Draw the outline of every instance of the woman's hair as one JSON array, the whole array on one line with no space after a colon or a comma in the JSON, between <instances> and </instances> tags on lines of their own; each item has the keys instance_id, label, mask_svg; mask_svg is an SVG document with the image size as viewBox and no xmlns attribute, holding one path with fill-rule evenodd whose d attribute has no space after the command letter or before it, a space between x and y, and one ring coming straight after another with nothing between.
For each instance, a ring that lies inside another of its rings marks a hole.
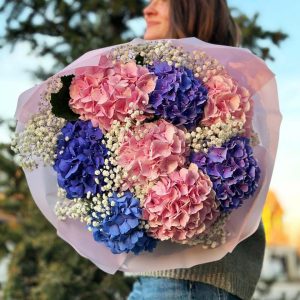
<instances>
[{"instance_id":1,"label":"woman's hair","mask_svg":"<svg viewBox=\"0 0 300 300\"><path fill-rule=\"evenodd\" d=\"M240 44L241 35L238 27L231 15L226 0L170 0L170 37L174 38L195 37L210 43L231 46L236 46Z\"/></svg>"}]
</instances>

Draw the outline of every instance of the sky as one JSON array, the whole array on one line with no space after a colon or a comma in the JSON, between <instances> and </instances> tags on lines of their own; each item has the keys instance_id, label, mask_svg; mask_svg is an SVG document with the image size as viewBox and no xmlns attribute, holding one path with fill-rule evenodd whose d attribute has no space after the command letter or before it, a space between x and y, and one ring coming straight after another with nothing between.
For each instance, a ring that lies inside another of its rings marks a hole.
<instances>
[{"instance_id":1,"label":"sky","mask_svg":"<svg viewBox=\"0 0 300 300\"><path fill-rule=\"evenodd\" d=\"M280 139L274 171L271 183L271 187L277 194L282 205L286 212L285 219L287 223L299 225L300 205L300 196L297 188L300 183L300 146L300 135L297 129L300 128L300 102L298 90L300 86L300 61L298 57L300 45L300 32L298 29L300 25L299 17L298 13L300 9L300 1L287 0L284 2L277 0L268 1L258 0L245 1L229 0L229 4L238 8L249 15L253 15L257 10L260 14L259 23L266 29L274 30L280 29L289 34L289 38L283 42L280 48L273 47L272 52L275 58L275 62L267 62L268 66L276 75L279 95L280 107L283 117L280 134Z\"/></svg>"},{"instance_id":2,"label":"sky","mask_svg":"<svg viewBox=\"0 0 300 300\"><path fill-rule=\"evenodd\" d=\"M286 221L290 223L300 225L299 219L300 211L300 197L297 188L300 183L300 154L300 136L297 129L300 128L300 107L299 94L298 90L300 86L300 62L298 55L300 44L300 32L298 29L300 25L299 19L300 1L290 0L281 1L277 0L266 1L264 0L228 0L229 5L237 8L251 17L256 12L260 12L259 22L265 29L274 30L280 29L289 34L289 38L284 42L280 48L272 47L272 53L275 58L275 62L267 62L268 66L276 75L277 80L281 111L283 115L283 120L281 128L280 140L275 167L271 184L271 188L276 192L283 207L286 213L285 216ZM30 70L34 70L36 66L41 65L46 66L51 64L51 59L47 57L36 57L25 43L16 47L12 54L9 47L0 48L0 85L2 96L0 99L0 117L5 118L13 118L19 94L30 87L39 82L33 80L30 74ZM131 23L134 30L137 34L142 34L145 25L143 21ZM0 140L9 140L7 134L2 128L0 131ZM0 16L0 34L4 26L4 19Z\"/></svg>"}]
</instances>

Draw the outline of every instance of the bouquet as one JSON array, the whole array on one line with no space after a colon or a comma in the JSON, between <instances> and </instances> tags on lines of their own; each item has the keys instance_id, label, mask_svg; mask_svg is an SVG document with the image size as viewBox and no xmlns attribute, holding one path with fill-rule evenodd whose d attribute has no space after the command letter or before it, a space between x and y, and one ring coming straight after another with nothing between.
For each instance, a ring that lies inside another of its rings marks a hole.
<instances>
[{"instance_id":1,"label":"bouquet","mask_svg":"<svg viewBox=\"0 0 300 300\"><path fill-rule=\"evenodd\" d=\"M277 102L276 93L270 101L275 103L264 105L262 96L274 91L273 75L261 61L245 50L208 44L196 39L150 41L135 40L130 43L92 51L83 56L62 71L21 96L17 112L18 128L12 147L18 155L20 164L24 169L34 199L44 214L57 229L59 235L67 241L82 255L87 257L105 271L113 272L119 269L128 271L145 270L145 262L149 263L148 270L187 266L219 259L232 249L257 228L271 175L276 151L280 114L276 109ZM264 87L271 83L272 87L264 92Z\"/></svg>"}]
</instances>

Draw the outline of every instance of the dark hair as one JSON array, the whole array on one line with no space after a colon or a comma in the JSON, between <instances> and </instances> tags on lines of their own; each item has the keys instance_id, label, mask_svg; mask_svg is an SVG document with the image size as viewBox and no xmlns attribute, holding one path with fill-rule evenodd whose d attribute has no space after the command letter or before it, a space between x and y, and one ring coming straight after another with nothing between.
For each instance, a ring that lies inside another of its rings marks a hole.
<instances>
[{"instance_id":1,"label":"dark hair","mask_svg":"<svg viewBox=\"0 0 300 300\"><path fill-rule=\"evenodd\" d=\"M226 0L170 0L170 37L172 38L195 37L210 43L223 45L234 46L239 45L241 36L239 28L231 16Z\"/></svg>"}]
</instances>

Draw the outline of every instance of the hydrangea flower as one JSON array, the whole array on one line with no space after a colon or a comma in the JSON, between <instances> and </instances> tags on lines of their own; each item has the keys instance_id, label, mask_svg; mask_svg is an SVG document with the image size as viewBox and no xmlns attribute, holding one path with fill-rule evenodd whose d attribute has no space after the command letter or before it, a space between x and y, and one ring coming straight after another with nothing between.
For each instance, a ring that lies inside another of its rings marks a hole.
<instances>
[{"instance_id":1,"label":"hydrangea flower","mask_svg":"<svg viewBox=\"0 0 300 300\"><path fill-rule=\"evenodd\" d=\"M160 176L167 175L174 171L177 167L181 167L185 162L188 149L187 148L185 142L185 135L184 131L179 129L173 125L162 119L157 121L149 123L145 123L141 126L137 127L135 131L128 131L128 132L120 146L117 164L124 168L128 174L124 181L125 186L128 188L134 184L145 185L148 181L152 181L159 178Z\"/></svg>"},{"instance_id":2,"label":"hydrangea flower","mask_svg":"<svg viewBox=\"0 0 300 300\"><path fill-rule=\"evenodd\" d=\"M57 157L54 165L54 169L57 173L58 185L66 191L66 197L70 199L77 198L85 198L89 194L93 195L101 192L100 188L103 183L103 178L101 174L95 176L95 171L100 169L104 165L104 161L108 156L108 150L101 142L103 137L103 133L99 128L95 128L90 121L76 120L78 121L69 122L63 127L59 136L57 144ZM96 176L99 183L98 185L95 181Z\"/></svg>"},{"instance_id":3,"label":"hydrangea flower","mask_svg":"<svg viewBox=\"0 0 300 300\"><path fill-rule=\"evenodd\" d=\"M220 201L221 207L223 211L228 211L241 206L243 199L246 199L253 195L257 188L260 175L260 169L257 162L253 156L253 151L250 145L249 139L244 137L232 137L229 141L224 143L221 147L210 147L207 154L200 152L192 152L190 156L190 161L196 163L198 167L208 175L213 183L213 187L216 193L216 197Z\"/></svg>"},{"instance_id":4,"label":"hydrangea flower","mask_svg":"<svg viewBox=\"0 0 300 300\"><path fill-rule=\"evenodd\" d=\"M154 90L156 78L155 75L150 73L147 68L138 65L133 61L124 64L119 62L113 64L112 60L107 58L106 56L102 56L100 60L99 66L87 68L77 73L70 86L70 106L73 111L80 115L80 118L84 120L91 120L94 126L99 126L103 132L108 132L114 120L124 121L125 117L128 116L129 104L132 103L139 109L143 111L149 100L148 94ZM140 116L141 121L146 117Z\"/></svg>"},{"instance_id":5,"label":"hydrangea flower","mask_svg":"<svg viewBox=\"0 0 300 300\"><path fill-rule=\"evenodd\" d=\"M139 206L139 200L133 196L132 192L126 191L122 197L118 197L115 191L112 197L108 198L111 206L111 213L102 220L100 227L93 227L93 237L98 242L102 242L111 249L112 253L116 254L132 252L138 254L142 251L151 251L156 247L157 241L146 234L145 230L139 228L140 222L142 215L142 210Z\"/></svg>"},{"instance_id":6,"label":"hydrangea flower","mask_svg":"<svg viewBox=\"0 0 300 300\"><path fill-rule=\"evenodd\" d=\"M252 117L251 108L253 100L250 97L250 93L246 88L242 87L232 78L228 74L218 75L213 76L205 83L208 88L208 100L204 110L204 114L203 118L200 122L205 126L210 126L219 122L226 123L228 118L232 117L245 123L247 122L247 127L251 126Z\"/></svg>"},{"instance_id":7,"label":"hydrangea flower","mask_svg":"<svg viewBox=\"0 0 300 300\"><path fill-rule=\"evenodd\" d=\"M189 130L193 129L197 126L203 115L203 110L207 100L207 89L202 82L194 77L193 72L185 67L176 67L173 65L169 66L167 62L154 62L153 66L148 66L149 70L153 72L158 77L154 91L150 94L149 107L153 109L155 114L156 115L160 116L173 124L177 126L182 125Z\"/></svg>"},{"instance_id":8,"label":"hydrangea flower","mask_svg":"<svg viewBox=\"0 0 300 300\"><path fill-rule=\"evenodd\" d=\"M177 242L191 240L209 228L212 223L216 220L219 215L218 205L215 200L215 194L212 190L212 183L209 177L200 170L195 163L191 163L188 169L182 168L178 171L174 171L167 177L161 177L157 183L151 188L145 200L144 205L143 216L148 223L150 227L148 231L150 235L161 240L171 240Z\"/></svg>"}]
</instances>

